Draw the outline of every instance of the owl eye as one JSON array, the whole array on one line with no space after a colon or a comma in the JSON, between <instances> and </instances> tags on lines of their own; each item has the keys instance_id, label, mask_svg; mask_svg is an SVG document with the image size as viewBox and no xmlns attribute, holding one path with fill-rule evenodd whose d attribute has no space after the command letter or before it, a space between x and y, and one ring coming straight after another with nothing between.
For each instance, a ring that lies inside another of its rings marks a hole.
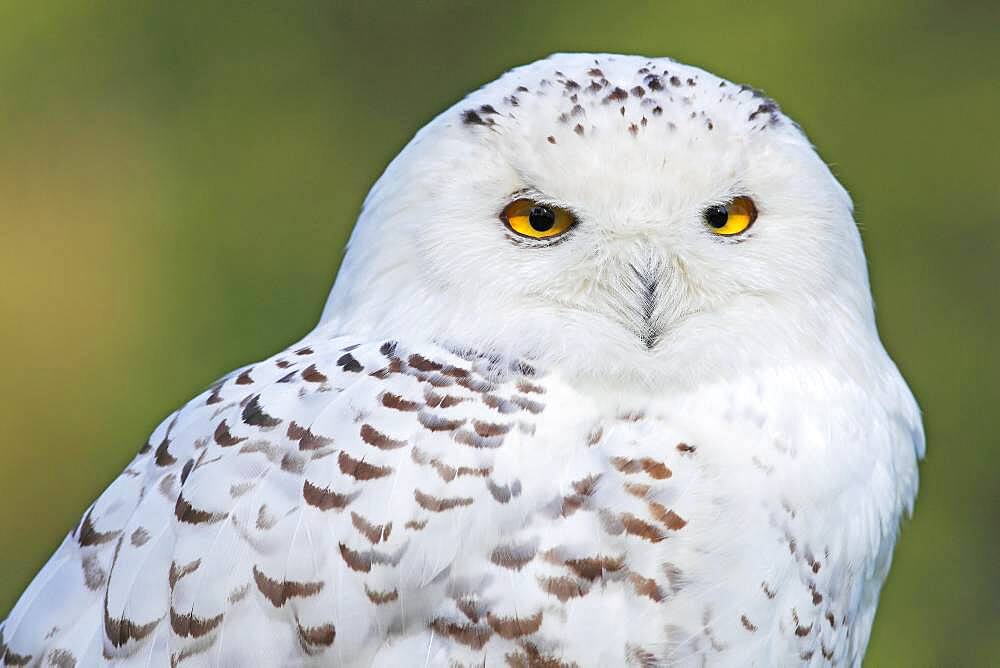
<instances>
[{"instance_id":1,"label":"owl eye","mask_svg":"<svg viewBox=\"0 0 1000 668\"><path fill-rule=\"evenodd\" d=\"M500 217L511 231L521 236L536 239L545 239L555 237L564 233L576 222L572 214L565 209L551 205L539 203L527 198L520 198L507 205L501 213Z\"/></svg>"},{"instance_id":2,"label":"owl eye","mask_svg":"<svg viewBox=\"0 0 1000 668\"><path fill-rule=\"evenodd\" d=\"M738 196L725 205L715 205L710 207L703 212L703 216L711 231L715 234L725 236L732 236L740 234L749 228L757 218L757 209L752 199L746 196Z\"/></svg>"}]
</instances>

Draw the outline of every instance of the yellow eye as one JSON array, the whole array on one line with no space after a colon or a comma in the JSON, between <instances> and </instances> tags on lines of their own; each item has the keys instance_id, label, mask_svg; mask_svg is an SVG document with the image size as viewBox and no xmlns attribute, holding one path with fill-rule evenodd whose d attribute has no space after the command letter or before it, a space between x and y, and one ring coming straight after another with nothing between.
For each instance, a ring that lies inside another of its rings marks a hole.
<instances>
[{"instance_id":1,"label":"yellow eye","mask_svg":"<svg viewBox=\"0 0 1000 668\"><path fill-rule=\"evenodd\" d=\"M731 236L740 234L749 228L757 218L757 209L752 199L745 196L738 196L725 205L715 205L705 210L703 216L711 231L718 235Z\"/></svg>"},{"instance_id":2,"label":"yellow eye","mask_svg":"<svg viewBox=\"0 0 1000 668\"><path fill-rule=\"evenodd\" d=\"M500 217L513 232L521 236L537 239L545 239L555 237L564 233L575 223L575 219L569 211L555 206L539 203L529 199L522 198L514 201L507 205L503 210Z\"/></svg>"}]
</instances>

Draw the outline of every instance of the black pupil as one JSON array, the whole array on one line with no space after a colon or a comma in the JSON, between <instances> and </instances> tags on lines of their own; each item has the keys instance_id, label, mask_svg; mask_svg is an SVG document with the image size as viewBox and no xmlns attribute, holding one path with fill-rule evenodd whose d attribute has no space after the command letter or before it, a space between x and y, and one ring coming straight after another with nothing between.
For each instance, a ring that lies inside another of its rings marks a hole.
<instances>
[{"instance_id":1,"label":"black pupil","mask_svg":"<svg viewBox=\"0 0 1000 668\"><path fill-rule=\"evenodd\" d=\"M728 220L728 212L726 206L716 205L706 210L704 216L709 225L718 229L724 227Z\"/></svg>"},{"instance_id":2,"label":"black pupil","mask_svg":"<svg viewBox=\"0 0 1000 668\"><path fill-rule=\"evenodd\" d=\"M550 230L555 224L555 215L553 211L547 207L541 206L535 206L530 210L529 217L529 223L533 229L539 232L544 232Z\"/></svg>"}]
</instances>

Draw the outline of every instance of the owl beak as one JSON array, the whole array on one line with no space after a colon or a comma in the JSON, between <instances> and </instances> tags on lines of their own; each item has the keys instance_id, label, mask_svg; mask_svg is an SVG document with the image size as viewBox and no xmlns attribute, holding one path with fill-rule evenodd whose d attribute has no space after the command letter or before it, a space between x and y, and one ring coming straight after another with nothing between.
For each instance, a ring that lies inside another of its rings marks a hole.
<instances>
[{"instance_id":1,"label":"owl beak","mask_svg":"<svg viewBox=\"0 0 1000 668\"><path fill-rule=\"evenodd\" d=\"M647 350L653 350L661 338L663 332L656 316L657 312L658 292L660 281L660 272L658 266L654 263L649 263L644 268L630 263L635 279L634 297L635 301L635 313L639 316L636 329L636 333Z\"/></svg>"}]
</instances>

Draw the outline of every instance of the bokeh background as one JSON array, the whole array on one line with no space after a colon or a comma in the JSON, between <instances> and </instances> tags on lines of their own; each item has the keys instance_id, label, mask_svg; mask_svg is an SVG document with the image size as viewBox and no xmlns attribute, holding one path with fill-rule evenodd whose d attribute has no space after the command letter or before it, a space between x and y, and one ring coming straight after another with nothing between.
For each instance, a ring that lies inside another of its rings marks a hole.
<instances>
[{"instance_id":1,"label":"bokeh background","mask_svg":"<svg viewBox=\"0 0 1000 668\"><path fill-rule=\"evenodd\" d=\"M274 3L270 8L244 3L0 2L0 618L95 495L114 477L162 417L230 368L267 356L307 332L316 321L362 198L385 165L419 127L469 90L514 66L560 50L602 50L672 56L768 91L800 122L854 196L868 252L882 335L924 408L929 444L916 518L906 525L874 630L869 666L997 665L1000 658L1000 497L997 415L1000 398L997 285L1000 273L999 3L905 1L763 4L747 2L649 3Z\"/></svg>"}]
</instances>

